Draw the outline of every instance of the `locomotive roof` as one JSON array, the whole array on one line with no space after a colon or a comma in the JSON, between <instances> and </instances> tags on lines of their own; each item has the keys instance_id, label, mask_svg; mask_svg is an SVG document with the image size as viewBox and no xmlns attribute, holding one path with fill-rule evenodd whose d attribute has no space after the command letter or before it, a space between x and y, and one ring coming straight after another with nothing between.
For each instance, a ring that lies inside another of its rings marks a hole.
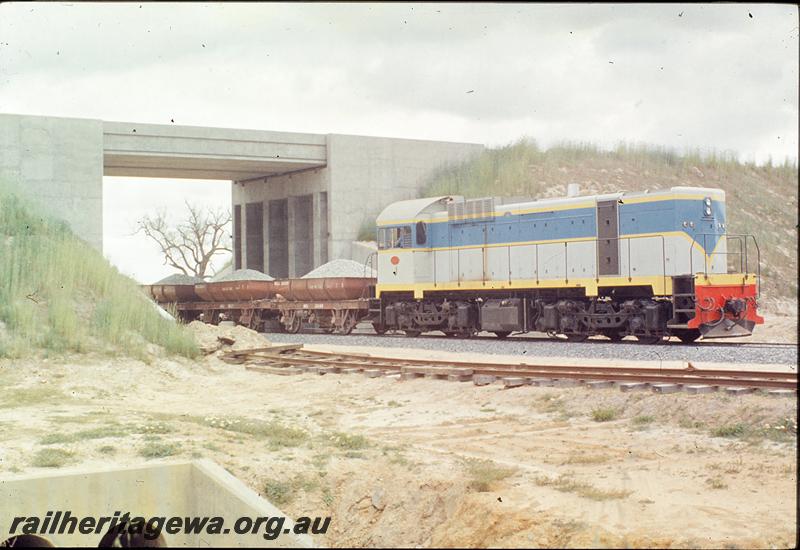
<instances>
[{"instance_id":1,"label":"locomotive roof","mask_svg":"<svg viewBox=\"0 0 800 550\"><path fill-rule=\"evenodd\" d=\"M582 195L571 197L561 197L549 199L534 199L530 201L518 202L511 204L503 204L496 206L495 210L501 212L520 209L564 206L570 206L581 207L584 203L591 207L595 202L610 200L632 201L638 199L653 197L662 197L670 195L688 195L694 198L712 197L716 200L725 200L725 193L722 189L693 187L673 187L671 188L651 191L627 192L623 191L596 195Z\"/></svg>"},{"instance_id":2,"label":"locomotive roof","mask_svg":"<svg viewBox=\"0 0 800 550\"><path fill-rule=\"evenodd\" d=\"M651 197L662 197L666 195L688 195L694 198L712 197L716 200L725 200L725 193L722 189L680 186L661 190L637 192L619 192L596 195L581 195L573 197L565 197L541 199L535 199L505 204L500 203L501 198L495 200L494 213L502 213L524 209L557 208L561 209L572 206L576 208L585 207L593 207L596 202L608 200L637 201ZM465 200L463 196L453 195L399 201L387 206L378 217L376 221L377 225L385 225L409 223L426 213L435 218L447 217L447 204L452 201L460 202Z\"/></svg>"},{"instance_id":3,"label":"locomotive roof","mask_svg":"<svg viewBox=\"0 0 800 550\"><path fill-rule=\"evenodd\" d=\"M446 211L446 202L455 197L445 196L439 196L426 198L400 201L391 204L384 209L379 215L376 220L377 225L383 225L393 223L398 223L398 220L412 220L426 211L434 213L441 210Z\"/></svg>"}]
</instances>

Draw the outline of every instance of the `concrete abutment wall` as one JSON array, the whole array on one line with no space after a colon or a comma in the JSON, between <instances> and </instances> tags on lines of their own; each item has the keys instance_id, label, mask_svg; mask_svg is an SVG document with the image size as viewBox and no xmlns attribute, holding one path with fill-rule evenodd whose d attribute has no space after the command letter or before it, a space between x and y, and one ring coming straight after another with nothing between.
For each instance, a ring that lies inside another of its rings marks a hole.
<instances>
[{"instance_id":1,"label":"concrete abutment wall","mask_svg":"<svg viewBox=\"0 0 800 550\"><path fill-rule=\"evenodd\" d=\"M264 242L266 261L263 269L273 277L300 276L332 259L361 257L362 252L353 250L353 244L363 224L372 224L381 210L391 202L418 197L429 178L444 167L460 164L479 154L483 149L482 145L472 144L328 134L328 161L325 167L277 176L237 182L233 186L233 203L243 205L256 200L270 205L269 222L265 218L266 236ZM276 204L284 199L287 203L285 216ZM246 264L245 267L262 270L260 266ZM284 256L284 239L287 243ZM273 212L281 219L274 219Z\"/></svg>"},{"instance_id":2,"label":"concrete abutment wall","mask_svg":"<svg viewBox=\"0 0 800 550\"><path fill-rule=\"evenodd\" d=\"M0 115L0 184L28 199L42 210L42 214L67 221L75 233L96 248L102 250L103 207L103 127L101 121L78 119L13 115Z\"/></svg>"}]
</instances>

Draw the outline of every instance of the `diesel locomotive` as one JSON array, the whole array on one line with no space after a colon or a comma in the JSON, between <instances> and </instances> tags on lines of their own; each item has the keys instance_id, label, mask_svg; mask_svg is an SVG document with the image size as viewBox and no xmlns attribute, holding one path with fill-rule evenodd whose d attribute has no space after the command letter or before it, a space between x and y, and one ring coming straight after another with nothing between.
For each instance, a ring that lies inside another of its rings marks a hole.
<instances>
[{"instance_id":1,"label":"diesel locomotive","mask_svg":"<svg viewBox=\"0 0 800 550\"><path fill-rule=\"evenodd\" d=\"M648 344L673 336L687 343L697 339L748 336L763 319L758 313L760 254L754 235L728 234L724 192L718 189L675 187L665 190L635 193L622 192L508 203L498 198L466 199L458 195L400 201L387 206L377 218L377 252L370 261L377 270L377 278L366 277L205 283L185 288L152 286L149 293L159 302L174 302L183 320L202 319L213 324L227 318L254 329L297 332L305 327L347 334L360 322L370 322L378 334L400 330L410 337L436 330L453 337L469 337L485 330L503 338L512 333L538 332L575 342L600 334L615 342L629 336Z\"/></svg>"},{"instance_id":2,"label":"diesel locomotive","mask_svg":"<svg viewBox=\"0 0 800 550\"><path fill-rule=\"evenodd\" d=\"M502 338L513 332L539 331L578 342L596 334L616 341L630 335L644 342L653 342L672 335L687 343L700 338L747 336L764 320L757 312L760 273L758 244L752 235L728 235L724 191L704 188L676 187L662 191L572 197L506 204L492 198L468 200L457 196L400 201L387 207L378 218L378 272L374 328L379 332L399 329L412 336L432 329L456 336L470 336L480 331L490 331Z\"/></svg>"}]
</instances>

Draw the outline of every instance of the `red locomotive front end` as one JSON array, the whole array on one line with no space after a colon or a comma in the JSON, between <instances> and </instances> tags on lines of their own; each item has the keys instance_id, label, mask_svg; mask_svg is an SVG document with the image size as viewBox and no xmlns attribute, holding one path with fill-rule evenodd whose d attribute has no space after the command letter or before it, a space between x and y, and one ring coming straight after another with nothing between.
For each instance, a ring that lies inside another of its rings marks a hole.
<instances>
[{"instance_id":1,"label":"red locomotive front end","mask_svg":"<svg viewBox=\"0 0 800 550\"><path fill-rule=\"evenodd\" d=\"M689 329L698 329L704 338L716 338L750 336L755 326L764 323L764 319L759 315L757 310L758 284L755 275L742 275L733 280L731 276L721 277L698 275L695 281L695 316L687 322Z\"/></svg>"}]
</instances>

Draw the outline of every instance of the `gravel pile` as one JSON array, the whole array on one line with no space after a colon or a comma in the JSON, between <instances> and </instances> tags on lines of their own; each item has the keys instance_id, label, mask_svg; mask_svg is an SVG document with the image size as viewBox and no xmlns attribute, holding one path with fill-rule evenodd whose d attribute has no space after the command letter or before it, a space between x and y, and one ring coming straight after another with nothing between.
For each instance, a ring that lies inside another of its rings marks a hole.
<instances>
[{"instance_id":1,"label":"gravel pile","mask_svg":"<svg viewBox=\"0 0 800 550\"><path fill-rule=\"evenodd\" d=\"M250 269L242 269L234 271L214 281L220 282L241 281L247 281L251 280L260 281L272 281L274 278L266 274L256 270Z\"/></svg>"},{"instance_id":2,"label":"gravel pile","mask_svg":"<svg viewBox=\"0 0 800 550\"><path fill-rule=\"evenodd\" d=\"M215 352L266 347L270 345L264 337L257 332L240 325L232 326L220 326L207 324L200 321L192 321L187 327L194 337L202 353L207 355Z\"/></svg>"},{"instance_id":3,"label":"gravel pile","mask_svg":"<svg viewBox=\"0 0 800 550\"><path fill-rule=\"evenodd\" d=\"M377 275L373 269L361 263L352 260L342 259L338 259L329 262L315 269L301 278L306 279L318 278L341 277L360 277L375 278Z\"/></svg>"},{"instance_id":4,"label":"gravel pile","mask_svg":"<svg viewBox=\"0 0 800 550\"><path fill-rule=\"evenodd\" d=\"M299 343L311 345L332 344L355 346L377 346L389 348L414 348L439 351L515 355L523 357L557 357L659 361L679 360L683 361L729 363L760 363L796 365L798 359L797 348L789 346L777 348L761 347L734 347L709 343L688 346L677 344L645 345L626 340L621 343L609 343L603 340L590 340L579 344L533 337L502 341L493 338L465 339L454 339L432 336L439 332L430 332L431 336L408 338L400 334L380 336L375 336L365 322L351 335L281 334L274 337L282 343Z\"/></svg>"},{"instance_id":5,"label":"gravel pile","mask_svg":"<svg viewBox=\"0 0 800 550\"><path fill-rule=\"evenodd\" d=\"M192 285L204 282L202 278L197 277L188 275L180 274L173 274L153 284L158 285Z\"/></svg>"}]
</instances>

